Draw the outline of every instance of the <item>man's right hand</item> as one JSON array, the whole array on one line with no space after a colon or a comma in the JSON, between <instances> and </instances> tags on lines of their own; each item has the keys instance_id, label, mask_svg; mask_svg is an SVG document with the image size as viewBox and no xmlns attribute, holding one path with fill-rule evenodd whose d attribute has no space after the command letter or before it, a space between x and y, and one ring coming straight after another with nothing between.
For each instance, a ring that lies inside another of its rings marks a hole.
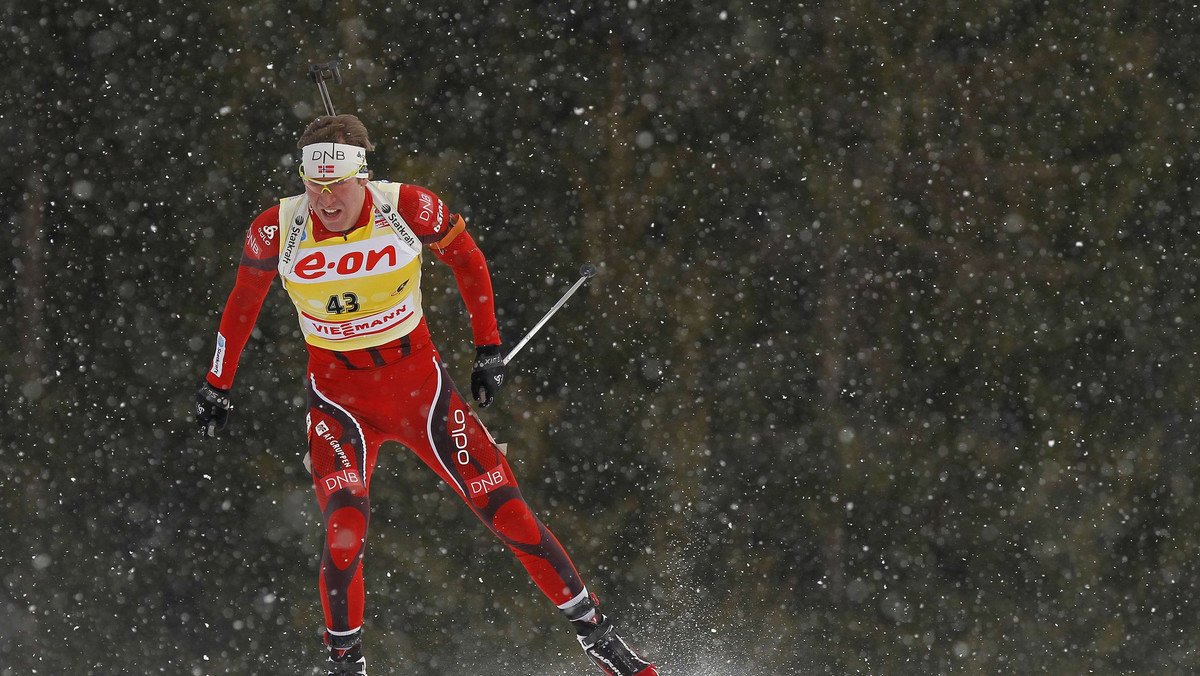
<instances>
[{"instance_id":1,"label":"man's right hand","mask_svg":"<svg viewBox=\"0 0 1200 676\"><path fill-rule=\"evenodd\" d=\"M196 396L196 421L202 437L215 437L217 431L223 429L227 423L232 406L228 395L229 391L217 388L206 382L198 390Z\"/></svg>"}]
</instances>

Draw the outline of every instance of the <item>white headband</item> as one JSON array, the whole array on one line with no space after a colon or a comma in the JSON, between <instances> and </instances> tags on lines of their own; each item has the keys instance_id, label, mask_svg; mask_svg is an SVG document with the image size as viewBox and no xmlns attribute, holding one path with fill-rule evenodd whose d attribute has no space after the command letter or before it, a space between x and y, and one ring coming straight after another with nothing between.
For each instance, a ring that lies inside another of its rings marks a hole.
<instances>
[{"instance_id":1,"label":"white headband","mask_svg":"<svg viewBox=\"0 0 1200 676\"><path fill-rule=\"evenodd\" d=\"M321 185L326 185L353 177L366 178L368 174L366 164L366 151L363 147L333 142L321 142L302 147L302 161L300 171L302 178Z\"/></svg>"}]
</instances>

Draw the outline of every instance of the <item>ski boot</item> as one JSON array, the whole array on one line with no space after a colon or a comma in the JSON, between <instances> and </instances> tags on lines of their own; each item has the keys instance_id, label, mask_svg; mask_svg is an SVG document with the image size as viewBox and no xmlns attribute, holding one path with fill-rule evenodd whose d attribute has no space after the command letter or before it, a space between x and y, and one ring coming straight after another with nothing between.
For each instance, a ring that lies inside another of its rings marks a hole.
<instances>
[{"instance_id":1,"label":"ski boot","mask_svg":"<svg viewBox=\"0 0 1200 676\"><path fill-rule=\"evenodd\" d=\"M327 675L332 676L366 676L365 661L361 647L362 630L360 629L353 633L339 636L325 631L325 642L329 649L329 657L327 663Z\"/></svg>"},{"instance_id":2,"label":"ski boot","mask_svg":"<svg viewBox=\"0 0 1200 676\"><path fill-rule=\"evenodd\" d=\"M562 612L576 629L578 640L589 659L606 674L610 676L659 676L656 666L644 659L629 647L622 637L618 635L611 620L598 611L596 596L588 595L566 609L562 607Z\"/></svg>"}]
</instances>

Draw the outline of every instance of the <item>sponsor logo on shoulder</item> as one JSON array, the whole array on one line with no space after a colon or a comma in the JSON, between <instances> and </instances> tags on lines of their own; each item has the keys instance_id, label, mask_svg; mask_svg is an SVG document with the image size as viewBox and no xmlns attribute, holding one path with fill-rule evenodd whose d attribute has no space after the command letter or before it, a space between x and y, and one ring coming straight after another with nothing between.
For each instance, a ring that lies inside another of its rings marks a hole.
<instances>
[{"instance_id":1,"label":"sponsor logo on shoulder","mask_svg":"<svg viewBox=\"0 0 1200 676\"><path fill-rule=\"evenodd\" d=\"M445 220L445 205L439 197L435 206L433 197L428 193L422 193L418 194L419 210L418 219L426 223L430 224L434 232L440 232Z\"/></svg>"},{"instance_id":2,"label":"sponsor logo on shoulder","mask_svg":"<svg viewBox=\"0 0 1200 676\"><path fill-rule=\"evenodd\" d=\"M434 206L432 198L428 193L420 193L418 198L420 211L418 218L423 221L430 222L432 218L435 207Z\"/></svg>"},{"instance_id":3,"label":"sponsor logo on shoulder","mask_svg":"<svg viewBox=\"0 0 1200 676\"><path fill-rule=\"evenodd\" d=\"M304 241L306 237L306 230L303 226L305 218L302 214L295 219L295 227L289 227L285 244L282 248L282 262L286 264L290 263L296 254L299 243Z\"/></svg>"}]
</instances>

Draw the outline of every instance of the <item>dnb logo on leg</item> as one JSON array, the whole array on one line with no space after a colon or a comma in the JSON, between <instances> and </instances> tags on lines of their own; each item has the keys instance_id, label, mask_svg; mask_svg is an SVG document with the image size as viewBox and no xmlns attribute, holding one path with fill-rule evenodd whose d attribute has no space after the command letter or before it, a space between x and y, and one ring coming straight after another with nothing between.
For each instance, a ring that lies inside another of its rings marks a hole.
<instances>
[{"instance_id":1,"label":"dnb logo on leg","mask_svg":"<svg viewBox=\"0 0 1200 676\"><path fill-rule=\"evenodd\" d=\"M468 491L470 497L475 497L484 495L502 486L510 484L507 477L500 467L481 475L473 478L467 481Z\"/></svg>"},{"instance_id":2,"label":"dnb logo on leg","mask_svg":"<svg viewBox=\"0 0 1200 676\"><path fill-rule=\"evenodd\" d=\"M353 470L344 470L328 476L323 479L325 487L328 491L333 492L345 488L352 488L359 487L360 483L360 478L358 473Z\"/></svg>"}]
</instances>

